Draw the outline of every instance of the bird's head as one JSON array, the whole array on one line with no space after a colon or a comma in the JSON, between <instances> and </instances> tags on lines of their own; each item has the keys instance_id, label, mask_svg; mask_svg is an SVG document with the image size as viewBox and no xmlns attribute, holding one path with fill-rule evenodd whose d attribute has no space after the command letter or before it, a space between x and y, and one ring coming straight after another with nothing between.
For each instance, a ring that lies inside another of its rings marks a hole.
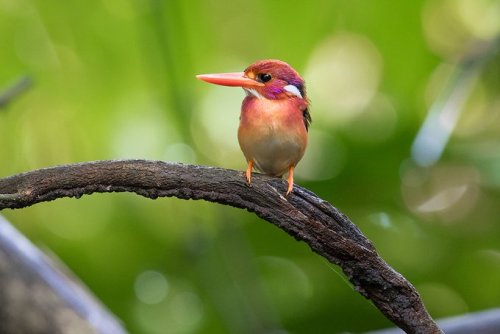
<instances>
[{"instance_id":1,"label":"bird's head","mask_svg":"<svg viewBox=\"0 0 500 334\"><path fill-rule=\"evenodd\" d=\"M262 60L254 63L247 67L244 72L209 74L198 75L197 78L210 83L226 86L231 86L242 87L248 95L263 98L275 100L277 99L296 98L307 100L304 81L296 71L288 64L279 60Z\"/></svg>"}]
</instances>

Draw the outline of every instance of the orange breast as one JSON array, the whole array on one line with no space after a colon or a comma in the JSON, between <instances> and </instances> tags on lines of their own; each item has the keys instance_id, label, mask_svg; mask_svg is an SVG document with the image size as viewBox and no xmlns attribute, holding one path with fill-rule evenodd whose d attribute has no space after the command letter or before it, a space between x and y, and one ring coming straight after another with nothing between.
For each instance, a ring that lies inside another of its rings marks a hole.
<instances>
[{"instance_id":1,"label":"orange breast","mask_svg":"<svg viewBox=\"0 0 500 334\"><path fill-rule=\"evenodd\" d=\"M305 101L297 98L283 99L278 100L260 99L249 95L243 102L238 133L239 144L247 160L252 160L256 168L262 172L274 176L280 176L287 172L288 168L297 164L303 156L307 143L307 131L304 123L302 111L305 107Z\"/></svg>"}]
</instances>

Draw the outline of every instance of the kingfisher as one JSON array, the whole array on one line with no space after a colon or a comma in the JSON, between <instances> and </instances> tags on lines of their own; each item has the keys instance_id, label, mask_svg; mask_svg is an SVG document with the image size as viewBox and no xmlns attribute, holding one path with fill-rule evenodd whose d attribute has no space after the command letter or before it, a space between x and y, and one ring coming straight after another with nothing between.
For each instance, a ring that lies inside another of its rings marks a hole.
<instances>
[{"instance_id":1,"label":"kingfisher","mask_svg":"<svg viewBox=\"0 0 500 334\"><path fill-rule=\"evenodd\" d=\"M207 74L196 75L198 79L210 83L224 86L237 87L242 87L246 94L241 107L240 122L238 130L238 139L240 147L248 163L245 175L248 183L251 184L252 170L256 170L271 176L281 177L288 172L288 186L286 195L292 192L294 184L294 169L303 156L308 143L308 130L312 120L309 111L309 101L306 95L305 82L298 73L287 63L279 60L269 59L258 61L250 65L242 72Z\"/></svg>"}]
</instances>

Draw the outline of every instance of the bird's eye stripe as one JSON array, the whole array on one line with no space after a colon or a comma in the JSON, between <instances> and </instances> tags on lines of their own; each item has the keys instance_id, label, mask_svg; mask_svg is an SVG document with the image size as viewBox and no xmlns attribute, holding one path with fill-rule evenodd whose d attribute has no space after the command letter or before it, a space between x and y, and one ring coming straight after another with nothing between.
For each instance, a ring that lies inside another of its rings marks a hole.
<instances>
[{"instance_id":1,"label":"bird's eye stripe","mask_svg":"<svg viewBox=\"0 0 500 334\"><path fill-rule=\"evenodd\" d=\"M284 85L283 89L292 94L300 98L304 98L303 97L299 89L294 85L290 85L292 84L285 86Z\"/></svg>"}]
</instances>

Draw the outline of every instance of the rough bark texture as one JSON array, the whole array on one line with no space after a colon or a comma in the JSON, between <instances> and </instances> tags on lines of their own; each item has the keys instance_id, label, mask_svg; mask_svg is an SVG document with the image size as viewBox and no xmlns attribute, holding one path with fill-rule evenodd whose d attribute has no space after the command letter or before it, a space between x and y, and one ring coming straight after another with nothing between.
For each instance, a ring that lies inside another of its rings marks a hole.
<instances>
[{"instance_id":1,"label":"rough bark texture","mask_svg":"<svg viewBox=\"0 0 500 334\"><path fill-rule=\"evenodd\" d=\"M133 192L152 199L174 196L183 199L201 199L246 209L277 226L298 240L306 242L313 251L340 266L357 291L370 300L389 319L408 333L443 333L427 312L415 288L404 278L379 257L374 247L351 221L337 209L308 190L296 186L288 197L282 196L286 191L286 181L254 173L251 186L247 185L242 172L218 168L139 160L99 161L48 168L0 179L0 210L7 208L20 208L63 197L78 197L96 192Z\"/></svg>"}]
</instances>

